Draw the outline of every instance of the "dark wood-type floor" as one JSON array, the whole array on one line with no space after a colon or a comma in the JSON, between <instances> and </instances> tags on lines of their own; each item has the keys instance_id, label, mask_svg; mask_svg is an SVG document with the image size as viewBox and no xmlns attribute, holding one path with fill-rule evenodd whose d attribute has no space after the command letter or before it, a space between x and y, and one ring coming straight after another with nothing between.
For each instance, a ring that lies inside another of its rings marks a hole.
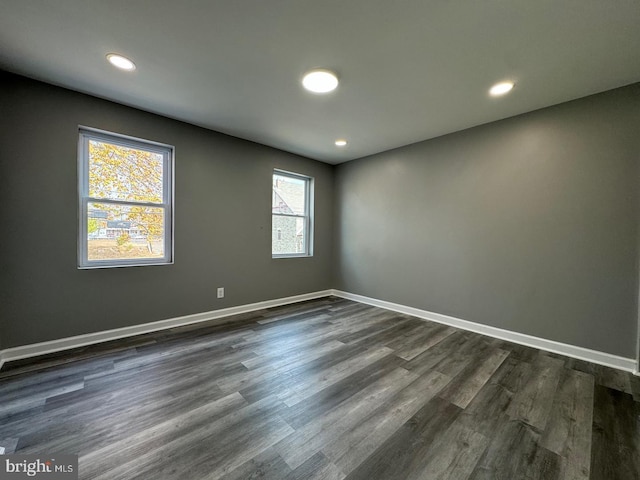
<instances>
[{"instance_id":1,"label":"dark wood-type floor","mask_svg":"<svg viewBox=\"0 0 640 480\"><path fill-rule=\"evenodd\" d=\"M6 365L0 374L0 444L9 453L78 453L81 479L239 479L384 479L592 479L605 480L638 480L640 465L640 379L626 373L337 298L328 298L231 317L223 324L199 324Z\"/></svg>"}]
</instances>

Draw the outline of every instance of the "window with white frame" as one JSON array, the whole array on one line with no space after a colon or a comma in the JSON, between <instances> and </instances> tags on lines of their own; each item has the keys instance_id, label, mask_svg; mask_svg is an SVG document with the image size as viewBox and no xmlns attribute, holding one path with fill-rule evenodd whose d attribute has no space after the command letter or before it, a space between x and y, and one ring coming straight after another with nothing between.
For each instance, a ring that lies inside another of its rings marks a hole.
<instances>
[{"instance_id":1,"label":"window with white frame","mask_svg":"<svg viewBox=\"0 0 640 480\"><path fill-rule=\"evenodd\" d=\"M173 147L143 140L91 129L81 128L79 138L79 229L78 262L79 268L92 268L166 264L173 262Z\"/></svg>"},{"instance_id":2,"label":"window with white frame","mask_svg":"<svg viewBox=\"0 0 640 480\"><path fill-rule=\"evenodd\" d=\"M312 246L313 226L312 222L313 186L313 179L309 177L284 171L275 170L273 174L272 197L272 254L273 258L284 257L312 256Z\"/></svg>"}]
</instances>

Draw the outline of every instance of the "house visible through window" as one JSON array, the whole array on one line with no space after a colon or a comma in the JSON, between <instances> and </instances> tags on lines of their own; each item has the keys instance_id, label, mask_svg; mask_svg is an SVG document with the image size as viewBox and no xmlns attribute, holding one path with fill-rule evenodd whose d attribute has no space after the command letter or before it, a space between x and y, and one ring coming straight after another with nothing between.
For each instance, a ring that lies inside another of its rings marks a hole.
<instances>
[{"instance_id":1,"label":"house visible through window","mask_svg":"<svg viewBox=\"0 0 640 480\"><path fill-rule=\"evenodd\" d=\"M137 265L164 264L172 262L172 233L173 147L88 129L81 129L79 147L79 193L80 199L79 268L109 267Z\"/></svg>"},{"instance_id":2,"label":"house visible through window","mask_svg":"<svg viewBox=\"0 0 640 480\"><path fill-rule=\"evenodd\" d=\"M272 257L312 256L312 196L313 184L311 178L296 174L276 170L273 175L272 198Z\"/></svg>"}]
</instances>

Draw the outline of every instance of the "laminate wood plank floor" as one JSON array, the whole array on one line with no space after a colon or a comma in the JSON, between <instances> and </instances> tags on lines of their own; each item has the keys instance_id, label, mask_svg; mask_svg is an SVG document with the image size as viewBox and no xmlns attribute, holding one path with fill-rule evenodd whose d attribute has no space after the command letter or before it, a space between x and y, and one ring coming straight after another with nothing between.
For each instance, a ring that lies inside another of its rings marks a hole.
<instances>
[{"instance_id":1,"label":"laminate wood plank floor","mask_svg":"<svg viewBox=\"0 0 640 480\"><path fill-rule=\"evenodd\" d=\"M0 374L0 445L7 453L78 454L80 479L128 480L139 479L415 480L420 479L498 480L503 479L640 480L640 378L621 371L502 341L335 297L325 298L254 312L6 364Z\"/></svg>"}]
</instances>

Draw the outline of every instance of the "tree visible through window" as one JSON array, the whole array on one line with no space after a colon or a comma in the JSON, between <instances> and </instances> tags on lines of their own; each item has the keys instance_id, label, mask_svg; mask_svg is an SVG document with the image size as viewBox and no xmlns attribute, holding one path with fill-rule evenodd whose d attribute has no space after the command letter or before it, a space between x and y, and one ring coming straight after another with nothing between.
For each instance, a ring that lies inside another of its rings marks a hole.
<instances>
[{"instance_id":1,"label":"tree visible through window","mask_svg":"<svg viewBox=\"0 0 640 480\"><path fill-rule=\"evenodd\" d=\"M170 263L172 259L172 175L173 151L171 147L100 132L82 129L80 133L80 225L79 264L80 268Z\"/></svg>"},{"instance_id":2,"label":"tree visible through window","mask_svg":"<svg viewBox=\"0 0 640 480\"><path fill-rule=\"evenodd\" d=\"M273 175L272 198L272 257L301 256L311 256L312 220L311 211L312 189L312 179L304 176L276 170Z\"/></svg>"}]
</instances>

